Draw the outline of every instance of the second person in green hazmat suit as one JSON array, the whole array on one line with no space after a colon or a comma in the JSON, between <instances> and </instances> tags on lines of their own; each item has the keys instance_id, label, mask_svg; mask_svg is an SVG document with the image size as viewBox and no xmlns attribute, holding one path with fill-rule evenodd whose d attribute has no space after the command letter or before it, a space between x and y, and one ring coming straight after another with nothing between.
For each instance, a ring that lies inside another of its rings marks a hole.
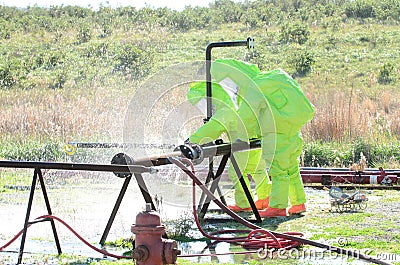
<instances>
[{"instance_id":1,"label":"second person in green hazmat suit","mask_svg":"<svg viewBox=\"0 0 400 265\"><path fill-rule=\"evenodd\" d=\"M237 61L235 61L236 66L240 69L240 74L236 75L235 82L229 79L221 80L220 84L213 82L212 98L214 113L210 120L189 137L190 143L204 144L218 139L223 133L227 134L229 141L235 140L241 135L247 139L258 138L255 132L251 132L246 135L243 133L245 126L240 126L240 117L238 117L236 109L241 105L241 94L238 90L239 88L236 83L248 86L240 80L240 75L249 75L255 76L260 72L256 66ZM266 165L263 159L261 159L261 149L249 150L251 151L237 152L234 155L248 188L249 182L247 174L251 175L256 184L256 191L258 199L255 203L258 210L265 209L268 205L269 196L271 189L271 184L266 172ZM228 175L233 182L235 187L235 205L227 205L232 211L251 211L250 205L245 195L242 187L238 181L238 177L231 163L228 169ZM205 82L192 83L188 94L188 98L191 104L195 105L202 101L204 102L206 98L206 86ZM247 82L245 76L242 81Z\"/></svg>"},{"instance_id":2,"label":"second person in green hazmat suit","mask_svg":"<svg viewBox=\"0 0 400 265\"><path fill-rule=\"evenodd\" d=\"M311 120L314 114L314 107L305 96L297 82L281 69L276 69L268 72L261 73L255 77L246 92L244 99L248 104L241 104L238 113L246 127L248 131L259 130L262 138L262 157L270 167L268 172L272 181L272 188L268 208L260 212L260 217L286 216L286 210L289 198L292 206L288 209L289 214L296 214L306 211L305 205L306 199L304 188L300 174L299 159L302 149L303 142L300 131L303 125L310 120ZM257 121L253 122L256 115Z\"/></svg>"}]
</instances>

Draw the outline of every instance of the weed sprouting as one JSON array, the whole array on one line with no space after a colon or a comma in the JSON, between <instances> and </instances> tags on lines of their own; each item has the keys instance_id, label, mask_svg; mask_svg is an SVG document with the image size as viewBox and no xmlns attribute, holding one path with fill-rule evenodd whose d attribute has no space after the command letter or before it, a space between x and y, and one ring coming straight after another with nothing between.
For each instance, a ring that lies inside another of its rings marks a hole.
<instances>
[{"instance_id":1,"label":"weed sprouting","mask_svg":"<svg viewBox=\"0 0 400 265\"><path fill-rule=\"evenodd\" d=\"M167 220L164 222L166 226L166 232L169 238L181 241L187 241L190 237L189 232L194 222L192 215L189 211L183 211L178 217L178 218L171 220Z\"/></svg>"}]
</instances>

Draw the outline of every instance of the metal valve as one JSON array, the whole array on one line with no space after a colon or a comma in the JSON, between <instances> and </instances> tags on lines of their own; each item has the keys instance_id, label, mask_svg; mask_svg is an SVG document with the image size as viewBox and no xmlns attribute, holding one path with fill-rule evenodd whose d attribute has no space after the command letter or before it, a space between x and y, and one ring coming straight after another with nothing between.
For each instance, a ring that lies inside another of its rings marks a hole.
<instances>
[{"instance_id":1,"label":"metal valve","mask_svg":"<svg viewBox=\"0 0 400 265\"><path fill-rule=\"evenodd\" d=\"M255 41L254 38L250 37L248 37L247 40L247 48L250 49L254 49L255 45Z\"/></svg>"}]
</instances>

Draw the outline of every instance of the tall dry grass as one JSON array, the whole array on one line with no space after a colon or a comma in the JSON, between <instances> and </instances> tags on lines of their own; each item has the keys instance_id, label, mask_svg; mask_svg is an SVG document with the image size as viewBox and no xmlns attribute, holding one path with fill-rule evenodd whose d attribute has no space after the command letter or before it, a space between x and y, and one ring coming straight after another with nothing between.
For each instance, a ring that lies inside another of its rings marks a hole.
<instances>
[{"instance_id":1,"label":"tall dry grass","mask_svg":"<svg viewBox=\"0 0 400 265\"><path fill-rule=\"evenodd\" d=\"M45 138L52 138L70 140L75 137L85 139L89 139L96 135L106 138L112 138L119 137L122 131L123 120L128 98L117 91L112 91L108 88L100 86L93 88L62 90L41 89L23 90L0 90L0 104L1 108L0 117L0 137L4 138L8 137L12 139L32 138L36 139Z\"/></svg>"},{"instance_id":2,"label":"tall dry grass","mask_svg":"<svg viewBox=\"0 0 400 265\"><path fill-rule=\"evenodd\" d=\"M378 92L376 98L372 98L364 92L351 90L344 91L324 90L318 92L311 86L307 92L307 96L315 106L315 118L303 128L303 133L308 141L320 141L351 142L352 140L361 138L373 142L396 140L400 135L400 102L399 97L388 91L384 91Z\"/></svg>"},{"instance_id":3,"label":"tall dry grass","mask_svg":"<svg viewBox=\"0 0 400 265\"><path fill-rule=\"evenodd\" d=\"M97 85L83 89L72 89L54 90L48 89L16 90L0 90L0 139L8 138L12 140L27 138L53 138L65 141L78 140L122 140L125 114L131 98L134 87L123 89ZM376 93L374 98L359 90L351 89L338 91L331 89L318 89L309 84L305 89L306 95L315 106L316 111L314 119L303 128L303 135L306 141L341 142L348 142L360 138L377 143L400 138L400 96L387 90ZM179 124L171 126L182 126Z\"/></svg>"}]
</instances>

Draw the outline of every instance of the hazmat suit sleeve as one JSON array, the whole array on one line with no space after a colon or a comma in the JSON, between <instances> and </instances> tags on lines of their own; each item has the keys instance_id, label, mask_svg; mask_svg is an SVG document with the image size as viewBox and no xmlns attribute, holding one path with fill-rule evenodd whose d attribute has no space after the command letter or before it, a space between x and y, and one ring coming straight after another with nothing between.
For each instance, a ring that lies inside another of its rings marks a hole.
<instances>
[{"instance_id":1,"label":"hazmat suit sleeve","mask_svg":"<svg viewBox=\"0 0 400 265\"><path fill-rule=\"evenodd\" d=\"M235 110L228 108L224 108L226 109L221 109L217 111L208 122L203 125L195 132L189 137L189 141L193 143L200 144L204 144L215 140L219 138L223 133L227 133L228 138L232 139L236 137L237 134L235 128L236 126L234 125L237 119L237 115L235 115Z\"/></svg>"}]
</instances>

